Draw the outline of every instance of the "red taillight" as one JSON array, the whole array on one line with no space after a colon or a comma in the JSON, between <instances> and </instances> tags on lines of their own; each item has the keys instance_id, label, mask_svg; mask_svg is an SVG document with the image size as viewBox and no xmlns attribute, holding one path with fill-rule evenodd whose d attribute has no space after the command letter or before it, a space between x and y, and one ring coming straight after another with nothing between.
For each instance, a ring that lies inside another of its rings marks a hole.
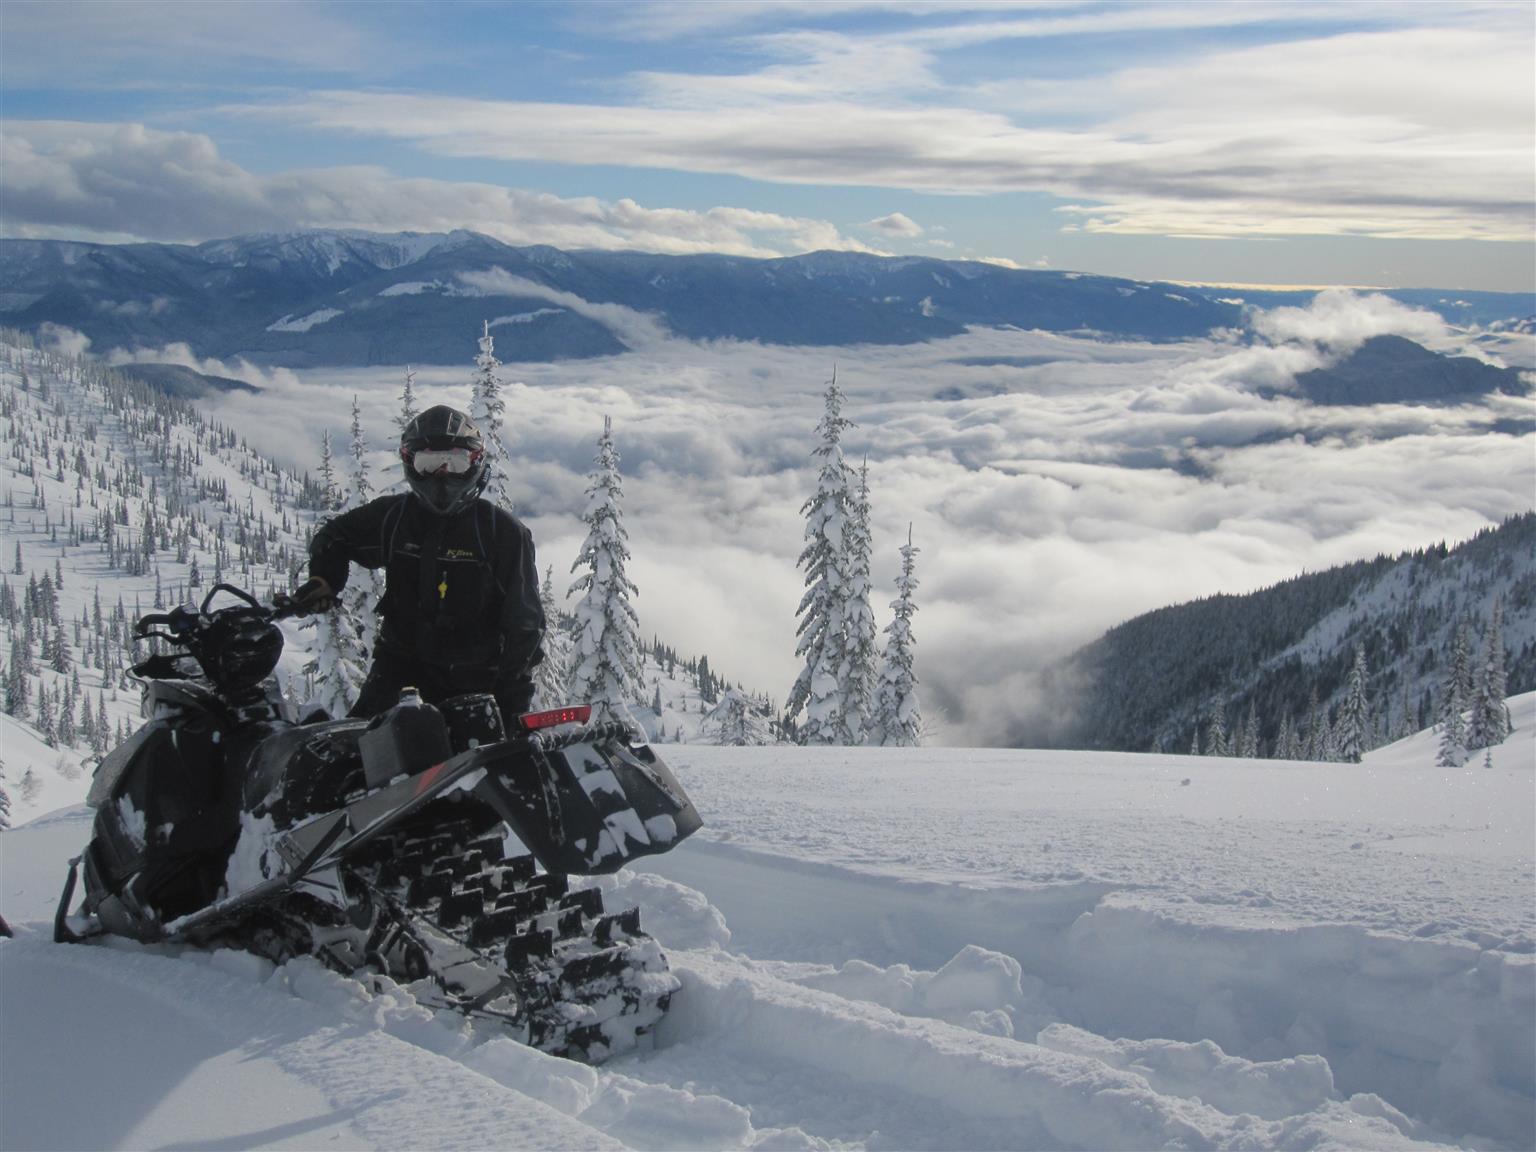
<instances>
[{"instance_id":1,"label":"red taillight","mask_svg":"<svg viewBox=\"0 0 1536 1152\"><path fill-rule=\"evenodd\" d=\"M522 714L518 719L519 724L523 730L530 732L569 723L586 724L590 718L592 710L590 704Z\"/></svg>"}]
</instances>

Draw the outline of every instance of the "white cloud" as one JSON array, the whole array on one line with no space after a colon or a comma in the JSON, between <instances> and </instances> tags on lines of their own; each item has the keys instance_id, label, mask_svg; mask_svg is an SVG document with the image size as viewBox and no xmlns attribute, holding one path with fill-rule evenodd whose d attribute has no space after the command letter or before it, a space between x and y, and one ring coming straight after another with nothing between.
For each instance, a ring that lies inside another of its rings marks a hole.
<instances>
[{"instance_id":1,"label":"white cloud","mask_svg":"<svg viewBox=\"0 0 1536 1152\"><path fill-rule=\"evenodd\" d=\"M346 167L256 175L223 158L208 135L158 131L142 125L10 120L0 127L5 176L5 227L11 235L195 241L260 231L334 227L385 231L444 232L466 227L515 245L548 244L565 248L629 249L679 254L710 252L757 257L791 255L821 249L874 250L825 221L725 206L702 211L646 207L627 197L612 203L589 197L572 198L481 183L399 178L377 168Z\"/></svg>"},{"instance_id":2,"label":"white cloud","mask_svg":"<svg viewBox=\"0 0 1536 1152\"><path fill-rule=\"evenodd\" d=\"M1449 336L1447 325L1439 314L1407 305L1380 294L1361 295L1345 289L1329 289L1319 292L1306 307L1285 307L1255 311L1250 318L1250 326L1259 334L1275 342L1300 341L1318 345L1340 356L1349 354L1372 337L1389 334L1403 336L1421 343L1444 342Z\"/></svg>"},{"instance_id":3,"label":"white cloud","mask_svg":"<svg viewBox=\"0 0 1536 1152\"><path fill-rule=\"evenodd\" d=\"M779 183L855 185L967 194L1037 190L1073 201L1063 210L1083 232L1209 236L1301 234L1528 241L1536 221L1529 68L1533 48L1531 24L1497 8L1345 9L1356 23L1414 25L1291 38L1250 48L1194 51L1154 67L986 84L938 84L934 61L989 36L1034 36L1279 21L1297 16L1293 5L1151 5L1041 19L931 26L898 36L799 31L758 37L750 43L775 62L739 73L636 74L639 102L613 105L481 100L397 93L330 91L230 111L330 130L403 140L438 155L577 164L604 163L740 176ZM1316 19L1347 19L1329 6L1308 8Z\"/></svg>"},{"instance_id":4,"label":"white cloud","mask_svg":"<svg viewBox=\"0 0 1536 1152\"><path fill-rule=\"evenodd\" d=\"M558 290L510 273L500 268L493 268L483 272L461 273L458 279L476 294L491 296L507 296L545 300L562 308L596 321L606 327L630 350L641 350L658 346L668 341L669 332L664 322L658 317L616 304L592 303L571 292Z\"/></svg>"},{"instance_id":5,"label":"white cloud","mask_svg":"<svg viewBox=\"0 0 1536 1152\"><path fill-rule=\"evenodd\" d=\"M921 236L925 229L903 213L895 212L888 215L870 220L864 226L893 236L908 238Z\"/></svg>"}]
</instances>

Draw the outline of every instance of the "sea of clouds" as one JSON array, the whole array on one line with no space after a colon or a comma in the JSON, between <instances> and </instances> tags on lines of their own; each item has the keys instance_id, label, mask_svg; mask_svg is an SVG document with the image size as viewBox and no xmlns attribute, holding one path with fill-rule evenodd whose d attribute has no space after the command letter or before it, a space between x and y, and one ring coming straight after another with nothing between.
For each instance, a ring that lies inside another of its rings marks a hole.
<instances>
[{"instance_id":1,"label":"sea of clouds","mask_svg":"<svg viewBox=\"0 0 1536 1152\"><path fill-rule=\"evenodd\" d=\"M1153 608L1210 594L1246 592L1307 571L1377 554L1465 538L1536 501L1536 444L1530 398L1499 397L1455 407L1315 407L1284 393L1297 373L1336 361L1371 336L1392 331L1448 351L1466 342L1434 316L1379 297L1329 291L1310 306L1254 315L1251 332L1176 344L1112 342L1013 329L975 330L950 340L900 347L805 348L675 340L658 320L570 298L549 301L608 322L632 350L618 357L548 364L516 364L516 327L497 330L517 506L563 590L583 533L586 479L604 417L611 415L625 479L626 519L642 629L781 703L793 678L803 502L812 491L814 431L833 369L854 423L844 445L855 467L867 460L873 505L875 609L883 627L908 526L919 554L918 672L935 741L965 745L1028 740L1051 719L1036 687L1040 670L1118 622ZM201 362L194 367L259 383L260 394L226 394L207 402L259 447L298 467L314 466L323 428L344 445L352 396L359 397L377 481L397 478L393 442L404 368L265 372L248 365ZM465 367L419 369L414 384L423 401L468 404L475 333L466 333ZM489 296L526 291L491 274L471 287ZM134 353L136 359L191 359L176 348Z\"/></svg>"}]
</instances>

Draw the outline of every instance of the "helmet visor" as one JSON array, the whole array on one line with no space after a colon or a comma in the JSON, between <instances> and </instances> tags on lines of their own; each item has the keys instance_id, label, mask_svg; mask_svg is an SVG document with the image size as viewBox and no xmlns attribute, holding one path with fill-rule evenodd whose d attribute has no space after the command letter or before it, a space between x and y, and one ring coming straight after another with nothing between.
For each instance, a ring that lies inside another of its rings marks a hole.
<instances>
[{"instance_id":1,"label":"helmet visor","mask_svg":"<svg viewBox=\"0 0 1536 1152\"><path fill-rule=\"evenodd\" d=\"M446 449L423 449L415 452L411 459L412 466L418 475L425 477L436 476L464 475L471 471L481 455L480 451L467 448L450 448Z\"/></svg>"}]
</instances>

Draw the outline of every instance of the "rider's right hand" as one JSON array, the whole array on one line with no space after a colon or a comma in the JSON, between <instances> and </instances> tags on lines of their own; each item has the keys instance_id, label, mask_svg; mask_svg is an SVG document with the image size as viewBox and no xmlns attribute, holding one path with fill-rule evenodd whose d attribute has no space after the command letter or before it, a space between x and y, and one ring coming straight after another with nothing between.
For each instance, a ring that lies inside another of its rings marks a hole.
<instances>
[{"instance_id":1,"label":"rider's right hand","mask_svg":"<svg viewBox=\"0 0 1536 1152\"><path fill-rule=\"evenodd\" d=\"M290 594L277 593L274 597L274 604L277 608L290 610L299 615L310 615L328 610L334 602L334 593L327 581L320 577L312 577Z\"/></svg>"}]
</instances>

